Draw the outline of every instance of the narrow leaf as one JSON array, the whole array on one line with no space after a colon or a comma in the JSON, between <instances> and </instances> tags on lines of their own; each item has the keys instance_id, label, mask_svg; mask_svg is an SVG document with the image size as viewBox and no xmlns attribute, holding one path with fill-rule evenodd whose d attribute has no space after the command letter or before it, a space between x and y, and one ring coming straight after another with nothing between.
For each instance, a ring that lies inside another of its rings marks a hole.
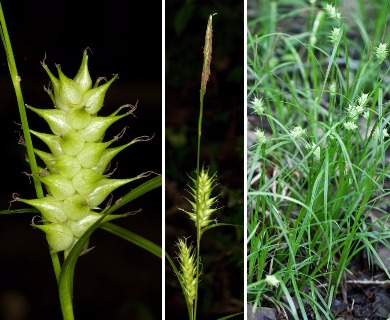
<instances>
[{"instance_id":1,"label":"narrow leaf","mask_svg":"<svg viewBox=\"0 0 390 320\"><path fill-rule=\"evenodd\" d=\"M161 247L151 241L146 239L141 236L121 227L116 225L112 223L106 222L99 226L99 228L104 230L130 242L148 251L158 257L162 259L162 251Z\"/></svg>"},{"instance_id":2,"label":"narrow leaf","mask_svg":"<svg viewBox=\"0 0 390 320\"><path fill-rule=\"evenodd\" d=\"M124 196L122 197L121 201L117 203L108 209L108 213L112 213L120 208L125 205L146 193L161 186L162 182L162 178L160 174L159 176L153 178L132 190Z\"/></svg>"}]
</instances>

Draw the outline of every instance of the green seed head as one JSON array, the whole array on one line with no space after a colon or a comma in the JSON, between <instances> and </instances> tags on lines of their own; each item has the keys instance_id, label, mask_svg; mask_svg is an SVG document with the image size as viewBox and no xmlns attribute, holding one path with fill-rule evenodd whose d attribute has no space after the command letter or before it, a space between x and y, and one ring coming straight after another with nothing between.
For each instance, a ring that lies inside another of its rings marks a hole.
<instances>
[{"instance_id":1,"label":"green seed head","mask_svg":"<svg viewBox=\"0 0 390 320\"><path fill-rule=\"evenodd\" d=\"M31 130L32 134L44 142L48 146L48 151L34 150L46 167L39 170L38 177L45 186L47 194L44 198L30 200L19 198L15 199L32 206L40 211L44 220L44 225L32 224L45 232L49 244L53 251L62 251L69 252L73 246L89 227L103 215L94 211L99 210L98 206L116 189L134 180L142 177L142 175L128 179L111 179L103 174L112 159L121 151L135 142L143 140L137 139L118 147L107 148L113 143L119 140L119 136L103 143L105 132L113 123L130 114L134 111L135 107L123 113L129 106L121 107L111 115L106 117L97 115L103 105L104 98L107 90L117 77L116 75L109 81L100 85L101 78L97 80L95 86L92 86L92 80L89 73L87 51L84 51L82 62L78 72L72 80L61 71L60 65L56 65L58 77L54 76L45 63L42 64L52 82L52 89L46 89L55 105L55 109L39 109L27 106L46 121L52 133L44 133ZM115 219L125 215L108 215L104 221Z\"/></svg>"},{"instance_id":2,"label":"green seed head","mask_svg":"<svg viewBox=\"0 0 390 320\"><path fill-rule=\"evenodd\" d=\"M205 227L210 224L213 220L210 219L212 213L218 209L213 207L217 201L217 197L211 197L211 194L215 186L215 175L211 176L208 175L208 171L205 171L202 167L198 180L194 179L191 179L194 185L193 187L190 187L191 191L189 192L193 199L194 200L188 200L192 207L192 211L186 211L179 208L179 210L186 212L189 216L191 220L195 221L195 226L201 228Z\"/></svg>"},{"instance_id":3,"label":"green seed head","mask_svg":"<svg viewBox=\"0 0 390 320\"><path fill-rule=\"evenodd\" d=\"M195 254L192 250L192 246L188 247L186 239L178 239L177 245L179 249L179 253L178 255L181 271L178 275L179 279L182 284L183 290L187 301L192 305L194 302L196 295L196 286L197 280L196 275Z\"/></svg>"}]
</instances>

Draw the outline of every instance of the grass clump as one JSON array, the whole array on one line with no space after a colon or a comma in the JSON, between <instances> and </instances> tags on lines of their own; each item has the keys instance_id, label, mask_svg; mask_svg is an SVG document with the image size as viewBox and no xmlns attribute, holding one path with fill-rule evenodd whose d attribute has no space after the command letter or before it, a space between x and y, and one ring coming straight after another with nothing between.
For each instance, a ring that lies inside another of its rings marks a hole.
<instances>
[{"instance_id":1,"label":"grass clump","mask_svg":"<svg viewBox=\"0 0 390 320\"><path fill-rule=\"evenodd\" d=\"M387 20L387 4L373 3L367 10L377 13L377 21L366 21L362 11L363 1L356 3L356 7L348 8L324 2L262 2L250 2L248 11L248 104L253 113L249 115L248 150L248 302L253 303L253 312L258 306L275 305L281 312L295 319L333 319L332 303L337 296L348 305L346 278L352 274L351 263L355 258L365 256L367 265L371 271L380 269L389 278L390 274L377 252L378 245L389 249L388 239L390 235L386 222L389 216L386 207L389 202L389 163L386 154L390 141L388 132L390 117L389 109L388 48L384 37Z\"/></svg>"}]
</instances>

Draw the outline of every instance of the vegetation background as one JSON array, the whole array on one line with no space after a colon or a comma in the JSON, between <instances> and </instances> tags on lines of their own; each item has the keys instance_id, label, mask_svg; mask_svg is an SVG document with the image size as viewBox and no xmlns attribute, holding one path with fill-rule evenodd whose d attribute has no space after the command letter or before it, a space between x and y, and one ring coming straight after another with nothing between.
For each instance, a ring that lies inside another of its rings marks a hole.
<instances>
[{"instance_id":1,"label":"vegetation background","mask_svg":"<svg viewBox=\"0 0 390 320\"><path fill-rule=\"evenodd\" d=\"M390 276L389 212L390 124L389 101L390 93L388 48L389 42L389 1L347 0L343 1L311 0L278 1L248 0L248 154L248 301L254 317L309 319L388 319L390 312L390 292L388 286L377 285L382 282L388 284Z\"/></svg>"},{"instance_id":2,"label":"vegetation background","mask_svg":"<svg viewBox=\"0 0 390 320\"><path fill-rule=\"evenodd\" d=\"M176 257L177 249L174 245L179 237L189 237L188 243L195 242L194 223L177 207L189 209L186 199L189 179L196 169L196 148L199 111L199 95L203 58L204 39L209 14L217 13L213 18L213 51L211 65L211 74L205 95L201 147L201 163L210 168L210 174L216 172L219 184L215 190L221 194L219 204L220 210L214 215L219 222L230 223L243 226L244 210L243 132L244 122L244 64L244 1L189 1L167 0L165 10L165 45L166 103L165 110L166 132L165 164L166 180L166 218L165 233L166 249L171 257ZM202 238L201 245L202 272L200 284L199 319L212 319L243 311L244 284L243 269L244 258L243 247L243 228L221 227L206 232ZM185 319L188 315L181 289L170 265L167 262L165 278L166 319Z\"/></svg>"},{"instance_id":3,"label":"vegetation background","mask_svg":"<svg viewBox=\"0 0 390 320\"><path fill-rule=\"evenodd\" d=\"M150 10L150 4L143 2L125 2L115 0L87 6L75 1L44 1L35 2L20 0L16 1L2 1L3 8L20 76L25 103L38 108L52 108L52 102L42 86L48 86L49 78L40 63L46 57L46 63L54 73L57 62L68 77L74 77L81 63L83 49L90 47L89 67L93 81L102 76L109 78L115 73L119 74L119 80L115 81L108 91L101 114L107 115L125 103L139 104L134 116L123 119L110 128L105 137L111 137L128 125L127 131L121 142L128 141L140 135L155 136L152 140L131 146L114 159L118 164L114 177L120 178L131 177L148 170L162 174L162 113L161 36L158 31L151 37L147 30L161 30L162 18L162 8L156 7ZM101 230L97 230L90 240L90 245L96 248L79 259L75 274L74 302L76 319L158 319L161 314L161 261L149 253ZM15 306L20 319L61 319L57 288L44 233L29 226L33 215L0 216L0 318L5 320L11 306ZM0 209L8 209L14 192L26 198L34 197L33 186L24 172L29 172L29 167L25 159L25 148L18 144L20 128L16 100L3 50L0 50L0 132L2 139L2 183L0 187ZM160 245L162 237L161 230L162 219L161 214L162 192L159 188L136 200L125 210L132 211L143 209L140 213L114 222ZM30 111L29 123L31 128L44 132L49 132L48 126ZM139 180L119 189L114 193L114 201L122 195L146 180ZM12 208L22 207L15 203Z\"/></svg>"}]
</instances>

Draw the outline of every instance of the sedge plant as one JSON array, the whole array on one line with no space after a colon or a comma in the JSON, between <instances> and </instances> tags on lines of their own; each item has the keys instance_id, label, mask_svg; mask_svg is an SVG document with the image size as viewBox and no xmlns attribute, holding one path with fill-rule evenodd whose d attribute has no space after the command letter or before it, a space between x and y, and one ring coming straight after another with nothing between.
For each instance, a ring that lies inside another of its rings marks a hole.
<instances>
[{"instance_id":1,"label":"sedge plant","mask_svg":"<svg viewBox=\"0 0 390 320\"><path fill-rule=\"evenodd\" d=\"M75 318L73 310L73 279L76 262L81 254L89 253L89 240L92 234L98 227L139 246L161 258L161 248L152 242L117 225L107 222L129 215L114 213L121 207L161 185L161 175L153 177L115 201L111 199L103 206L113 191L136 180L150 176L152 172L141 173L135 177L124 179L115 179L110 176L116 170L108 171L111 160L121 151L137 142L148 141L150 137L142 136L119 146L114 145L124 135L124 130L110 139L105 139L106 130L114 123L132 114L135 110L135 106L129 105L122 106L108 116L98 115L102 107L106 91L117 78L117 74L105 83L101 77L93 84L89 71L88 62L88 50L84 51L80 68L74 78L69 78L63 73L60 66L56 65L58 76L54 75L44 60L41 65L51 79L51 85L46 89L54 106L52 109L41 109L24 104L20 82L2 9L0 4L0 32L17 98L27 156L36 193L36 199L26 199L15 193L13 201L29 205L27 209L3 210L4 214L29 212L36 214L32 220L31 225L38 230L43 231L46 236L58 285L61 308L64 319L71 320ZM27 111L36 113L45 120L51 133L37 131L29 128L27 116ZM40 139L48 147L43 150L34 148L33 139Z\"/></svg>"},{"instance_id":2,"label":"sedge plant","mask_svg":"<svg viewBox=\"0 0 390 320\"><path fill-rule=\"evenodd\" d=\"M188 319L194 320L198 319L199 283L201 279L203 265L201 261L201 239L205 232L211 229L222 226L237 226L232 224L220 223L214 219L213 214L218 210L217 203L219 196L214 194L214 190L217 184L217 173L212 174L205 167L200 165L200 156L202 125L204 106L204 98L210 74L210 65L212 57L212 40L213 34L212 21L214 14L209 16L205 36L205 43L203 49L203 66L200 85L200 102L197 135L197 152L195 176L190 178L189 188L188 193L189 195L187 199L190 209L177 208L181 211L184 212L194 225L195 229L195 237L194 244L190 242L190 237L179 237L176 242L178 267L170 255L166 253L167 258L172 267L181 287L188 311ZM220 319L229 319L243 313L236 313Z\"/></svg>"},{"instance_id":3,"label":"sedge plant","mask_svg":"<svg viewBox=\"0 0 390 320\"><path fill-rule=\"evenodd\" d=\"M376 33L369 32L361 14L351 12L354 19L346 19L340 7L324 2L319 10L315 0L309 3L297 3L291 8L277 2L260 1L262 9L250 17L248 23L248 104L251 111L248 138L248 178L247 182L249 214L248 221L248 300L251 304L250 312L256 313L257 308L271 306L287 317L298 319L333 319L337 316L332 313L332 303L336 297L348 305L347 291L342 287L353 273L350 262L359 257L365 257L370 270L382 273L389 280L390 271L377 251L379 247L389 249L388 199L390 192L388 186L390 165L388 159L390 114L389 109L389 79L388 46L385 38L388 8L386 2L377 5L378 19L374 22ZM305 21L296 29L290 29L294 21Z\"/></svg>"}]
</instances>

